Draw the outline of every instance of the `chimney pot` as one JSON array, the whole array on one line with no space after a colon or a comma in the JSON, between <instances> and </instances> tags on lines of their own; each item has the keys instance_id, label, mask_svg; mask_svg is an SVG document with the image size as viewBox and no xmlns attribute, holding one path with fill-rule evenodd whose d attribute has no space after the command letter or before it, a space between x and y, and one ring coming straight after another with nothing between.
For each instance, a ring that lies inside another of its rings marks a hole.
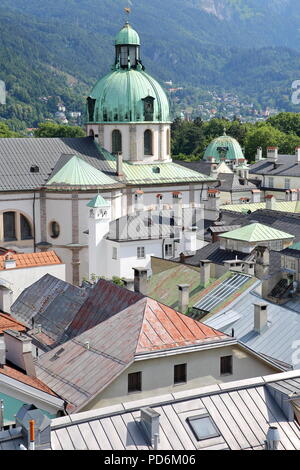
<instances>
[{"instance_id":1,"label":"chimney pot","mask_svg":"<svg viewBox=\"0 0 300 470\"><path fill-rule=\"evenodd\" d=\"M189 306L189 291L190 285L188 284L181 284L176 287L178 287L179 299L178 306L179 310L181 313L185 313Z\"/></svg>"}]
</instances>

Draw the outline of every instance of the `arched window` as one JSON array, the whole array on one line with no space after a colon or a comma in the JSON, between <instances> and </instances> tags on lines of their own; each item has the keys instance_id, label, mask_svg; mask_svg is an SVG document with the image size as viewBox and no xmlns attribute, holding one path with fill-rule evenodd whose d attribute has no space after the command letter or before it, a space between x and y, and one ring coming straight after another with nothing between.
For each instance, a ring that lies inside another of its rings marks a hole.
<instances>
[{"instance_id":1,"label":"arched window","mask_svg":"<svg viewBox=\"0 0 300 470\"><path fill-rule=\"evenodd\" d=\"M170 131L171 130L167 129L166 139L167 139L166 143L167 155L170 155Z\"/></svg>"},{"instance_id":2,"label":"arched window","mask_svg":"<svg viewBox=\"0 0 300 470\"><path fill-rule=\"evenodd\" d=\"M120 131L118 130L114 130L112 133L112 153L115 154L119 152L122 152L122 135Z\"/></svg>"},{"instance_id":3,"label":"arched window","mask_svg":"<svg viewBox=\"0 0 300 470\"><path fill-rule=\"evenodd\" d=\"M58 238L60 234L60 228L59 224L55 221L52 221L50 224L50 237L56 239L54 238Z\"/></svg>"},{"instance_id":4,"label":"arched window","mask_svg":"<svg viewBox=\"0 0 300 470\"><path fill-rule=\"evenodd\" d=\"M153 136L152 131L148 129L148 130L145 131L144 136L144 155L153 155Z\"/></svg>"},{"instance_id":5,"label":"arched window","mask_svg":"<svg viewBox=\"0 0 300 470\"><path fill-rule=\"evenodd\" d=\"M4 235L4 241L12 241L17 239L16 236L16 229L15 212L5 212L3 215Z\"/></svg>"},{"instance_id":6,"label":"arched window","mask_svg":"<svg viewBox=\"0 0 300 470\"><path fill-rule=\"evenodd\" d=\"M21 239L24 240L32 239L32 231L31 226L27 218L21 214L20 217L20 223L21 235Z\"/></svg>"}]
</instances>

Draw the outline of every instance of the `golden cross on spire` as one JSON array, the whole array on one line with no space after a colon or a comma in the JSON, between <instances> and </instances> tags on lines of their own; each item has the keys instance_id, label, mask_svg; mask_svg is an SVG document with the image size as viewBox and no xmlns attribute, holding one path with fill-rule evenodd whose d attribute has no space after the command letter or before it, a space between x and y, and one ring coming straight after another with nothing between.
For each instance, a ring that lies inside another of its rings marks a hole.
<instances>
[{"instance_id":1,"label":"golden cross on spire","mask_svg":"<svg viewBox=\"0 0 300 470\"><path fill-rule=\"evenodd\" d=\"M125 13L129 16L131 12L131 8L129 7L125 7L127 8L124 8Z\"/></svg>"}]
</instances>

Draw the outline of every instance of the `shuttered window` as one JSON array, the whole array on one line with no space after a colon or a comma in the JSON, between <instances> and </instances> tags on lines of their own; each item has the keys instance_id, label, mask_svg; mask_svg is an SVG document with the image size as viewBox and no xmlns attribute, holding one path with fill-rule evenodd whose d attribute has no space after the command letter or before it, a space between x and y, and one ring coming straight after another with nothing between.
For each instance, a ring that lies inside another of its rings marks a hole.
<instances>
[{"instance_id":1,"label":"shuttered window","mask_svg":"<svg viewBox=\"0 0 300 470\"><path fill-rule=\"evenodd\" d=\"M123 152L122 151L122 135L120 131L118 130L114 130L112 133L112 153L114 154Z\"/></svg>"}]
</instances>

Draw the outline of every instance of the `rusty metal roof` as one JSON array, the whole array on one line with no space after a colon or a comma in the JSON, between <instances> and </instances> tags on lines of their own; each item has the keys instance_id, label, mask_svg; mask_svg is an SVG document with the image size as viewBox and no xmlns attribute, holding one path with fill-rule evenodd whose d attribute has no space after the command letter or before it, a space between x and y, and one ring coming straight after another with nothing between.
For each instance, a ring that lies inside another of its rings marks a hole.
<instances>
[{"instance_id":1,"label":"rusty metal roof","mask_svg":"<svg viewBox=\"0 0 300 470\"><path fill-rule=\"evenodd\" d=\"M92 328L111 317L117 313L134 304L144 297L142 294L130 291L117 285L112 282L100 279L90 292L88 297L76 314L66 330L60 342L62 342L71 339Z\"/></svg>"},{"instance_id":2,"label":"rusty metal roof","mask_svg":"<svg viewBox=\"0 0 300 470\"><path fill-rule=\"evenodd\" d=\"M215 341L230 340L233 339L216 330L199 323L152 299L144 297L137 302L73 339L42 355L36 362L37 376L68 402L70 411L78 410L84 406L104 389L135 360L135 357L142 354L200 344ZM110 293L115 295L115 291L111 289ZM85 346L88 341L89 347Z\"/></svg>"}]
</instances>

